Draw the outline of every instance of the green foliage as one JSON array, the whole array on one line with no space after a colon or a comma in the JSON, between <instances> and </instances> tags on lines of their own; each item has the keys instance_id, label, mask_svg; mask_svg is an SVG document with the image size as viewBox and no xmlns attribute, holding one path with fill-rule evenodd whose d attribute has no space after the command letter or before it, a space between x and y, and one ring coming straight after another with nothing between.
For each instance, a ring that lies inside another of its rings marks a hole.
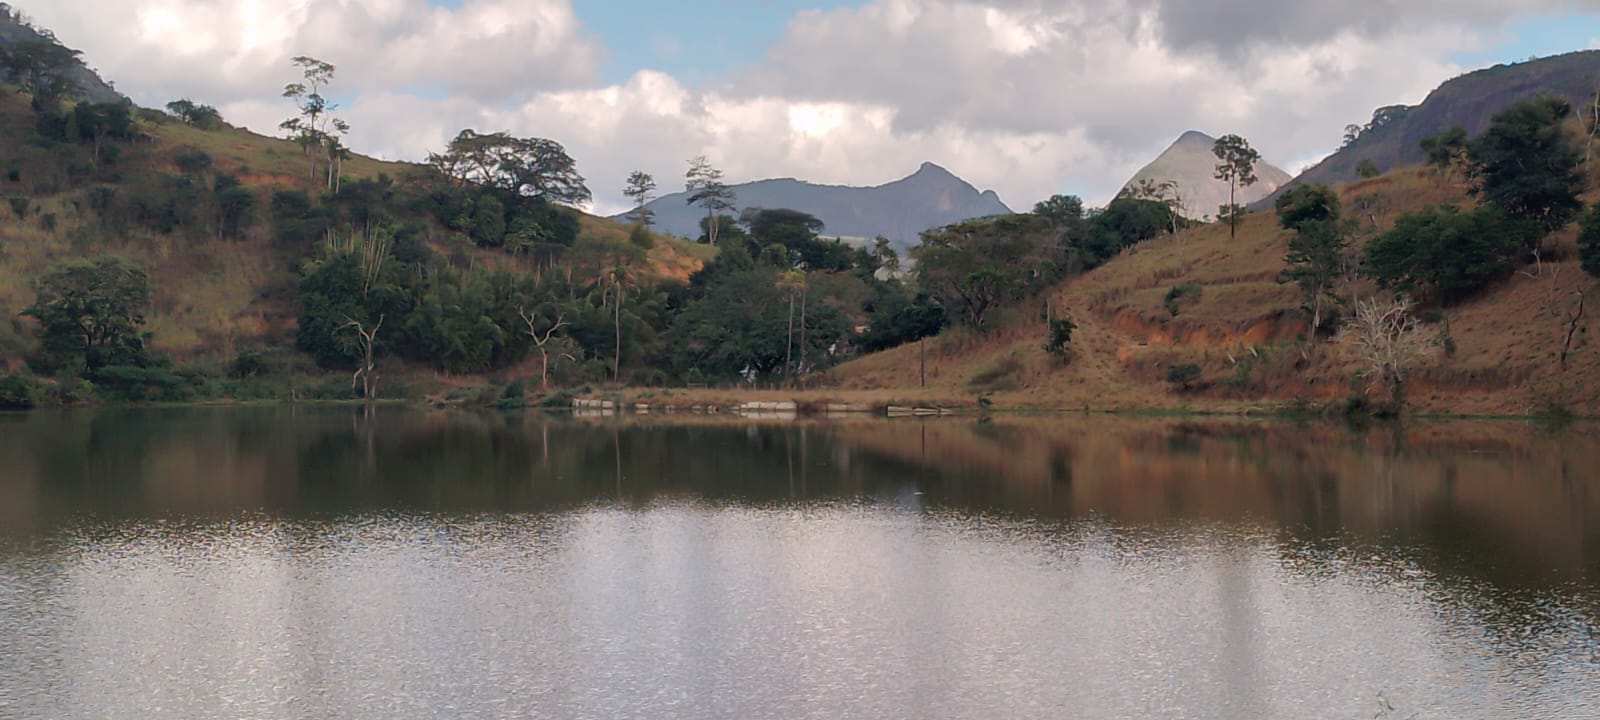
<instances>
[{"instance_id":1,"label":"green foliage","mask_svg":"<svg viewBox=\"0 0 1600 720\"><path fill-rule=\"evenodd\" d=\"M35 284L36 300L22 313L39 320L39 338L48 363L54 367L71 366L89 372L111 365L142 365L146 360L143 327L151 301L152 287L149 277L142 268L119 258L102 256L92 260L71 260L52 266Z\"/></svg>"},{"instance_id":2,"label":"green foliage","mask_svg":"<svg viewBox=\"0 0 1600 720\"><path fill-rule=\"evenodd\" d=\"M1036 204L1033 210L1033 214L1043 217L1059 226L1065 226L1077 221L1081 221L1085 216L1085 207L1083 201L1077 196L1055 195Z\"/></svg>"},{"instance_id":3,"label":"green foliage","mask_svg":"<svg viewBox=\"0 0 1600 720\"><path fill-rule=\"evenodd\" d=\"M0 410L28 410L37 407L43 396L43 389L40 383L32 378L24 375L10 374L2 374L0 378Z\"/></svg>"},{"instance_id":4,"label":"green foliage","mask_svg":"<svg viewBox=\"0 0 1600 720\"><path fill-rule=\"evenodd\" d=\"M982 369L968 380L967 386L971 389L985 393L1010 391L1018 388L1020 384L1017 375L1024 369L1020 360L1014 355L1010 355Z\"/></svg>"},{"instance_id":5,"label":"green foliage","mask_svg":"<svg viewBox=\"0 0 1600 720\"><path fill-rule=\"evenodd\" d=\"M62 99L81 90L69 75L78 66L80 53L47 39L12 42L0 46L0 69L24 92L32 96L32 106L37 114L56 110Z\"/></svg>"},{"instance_id":6,"label":"green foliage","mask_svg":"<svg viewBox=\"0 0 1600 720\"><path fill-rule=\"evenodd\" d=\"M274 192L270 200L269 211L275 231L276 240L280 246L302 252L309 252L314 245L324 238L333 225L332 213L328 209L315 207L306 192L295 190L279 190Z\"/></svg>"},{"instance_id":7,"label":"green foliage","mask_svg":"<svg viewBox=\"0 0 1600 720\"><path fill-rule=\"evenodd\" d=\"M1425 155L1428 164L1436 168L1442 178L1448 178L1456 168L1467 164L1469 143L1466 129L1459 124L1449 129L1424 138L1420 142L1420 146Z\"/></svg>"},{"instance_id":8,"label":"green foliage","mask_svg":"<svg viewBox=\"0 0 1600 720\"><path fill-rule=\"evenodd\" d=\"M1300 288L1304 301L1313 315L1313 333L1320 330L1327 315L1323 311L1323 300L1331 296L1336 282L1344 270L1349 246L1347 238L1348 228L1335 215L1299 222L1290 241L1285 259L1286 268L1278 277L1278 282L1293 282Z\"/></svg>"},{"instance_id":9,"label":"green foliage","mask_svg":"<svg viewBox=\"0 0 1600 720\"><path fill-rule=\"evenodd\" d=\"M223 124L220 112L215 108L207 105L199 104L187 99L180 99L167 104L166 108L169 113L186 124L204 130L216 130Z\"/></svg>"},{"instance_id":10,"label":"green foliage","mask_svg":"<svg viewBox=\"0 0 1600 720\"><path fill-rule=\"evenodd\" d=\"M1487 129L1470 147L1469 154L1481 183L1477 192L1484 201L1501 208L1512 217L1532 222L1540 231L1524 236L1524 245L1530 250L1546 235L1567 225L1583 207L1578 197L1583 188L1582 164L1583 154L1566 134L1562 124L1573 112L1566 101L1553 96L1540 96L1519 103L1496 114Z\"/></svg>"},{"instance_id":11,"label":"green foliage","mask_svg":"<svg viewBox=\"0 0 1600 720\"><path fill-rule=\"evenodd\" d=\"M1054 318L1049 321L1049 337L1044 349L1053 355L1065 356L1074 331L1077 327L1069 315L1059 318Z\"/></svg>"},{"instance_id":12,"label":"green foliage","mask_svg":"<svg viewBox=\"0 0 1600 720\"><path fill-rule=\"evenodd\" d=\"M1082 227L1069 226L1067 239L1070 246L1076 250L1083 267L1093 267L1103 263L1125 248L1161 236L1188 223L1176 215L1171 207L1161 201L1127 197L1119 197L1108 204L1106 208L1092 214Z\"/></svg>"},{"instance_id":13,"label":"green foliage","mask_svg":"<svg viewBox=\"0 0 1600 720\"><path fill-rule=\"evenodd\" d=\"M1580 253L1582 268L1591 275L1600 277L1600 202L1591 207L1579 220L1581 228L1579 237Z\"/></svg>"},{"instance_id":14,"label":"green foliage","mask_svg":"<svg viewBox=\"0 0 1600 720\"><path fill-rule=\"evenodd\" d=\"M1340 214L1340 205L1337 193L1326 184L1297 185L1280 194L1274 203L1281 227L1288 230L1300 230L1306 223L1335 221Z\"/></svg>"},{"instance_id":15,"label":"green foliage","mask_svg":"<svg viewBox=\"0 0 1600 720\"><path fill-rule=\"evenodd\" d=\"M200 174L208 171L214 166L214 160L207 152L194 148L178 148L173 157L173 164L181 172L188 174Z\"/></svg>"},{"instance_id":16,"label":"green foliage","mask_svg":"<svg viewBox=\"0 0 1600 720\"><path fill-rule=\"evenodd\" d=\"M1447 305L1465 298L1489 282L1508 274L1512 268L1512 259L1526 237L1537 234L1528 221L1518 221L1496 206L1484 206L1466 213L1452 204L1403 215L1397 218L1394 227L1367 244L1365 269L1382 287L1399 291L1418 299L1431 299Z\"/></svg>"},{"instance_id":17,"label":"green foliage","mask_svg":"<svg viewBox=\"0 0 1600 720\"><path fill-rule=\"evenodd\" d=\"M1383 173L1378 166L1371 159L1367 159L1358 164L1355 170L1358 177L1362 179L1371 179L1379 176Z\"/></svg>"},{"instance_id":18,"label":"green foliage","mask_svg":"<svg viewBox=\"0 0 1600 720\"><path fill-rule=\"evenodd\" d=\"M1214 178L1230 183L1228 210L1225 214L1230 226L1230 237L1235 236L1239 214L1235 197L1238 188L1252 186L1258 179L1254 171L1256 163L1260 161L1260 154L1253 150L1245 139L1237 135L1230 134L1216 140L1213 147L1213 153L1217 160Z\"/></svg>"},{"instance_id":19,"label":"green foliage","mask_svg":"<svg viewBox=\"0 0 1600 720\"><path fill-rule=\"evenodd\" d=\"M1199 284L1187 283L1170 288L1164 297L1163 306L1171 316L1176 317L1181 314L1183 306L1198 302L1202 294L1202 288Z\"/></svg>"},{"instance_id":20,"label":"green foliage","mask_svg":"<svg viewBox=\"0 0 1600 720\"><path fill-rule=\"evenodd\" d=\"M1187 391L1193 388L1194 384L1201 378L1202 370L1197 364L1187 363L1170 366L1165 376L1165 380L1177 390L1182 391Z\"/></svg>"},{"instance_id":21,"label":"green foliage","mask_svg":"<svg viewBox=\"0 0 1600 720\"><path fill-rule=\"evenodd\" d=\"M913 298L902 292L888 292L879 300L872 317L872 321L859 343L864 352L876 352L937 335L948 325L948 318L943 306L927 293L919 293Z\"/></svg>"},{"instance_id":22,"label":"green foliage","mask_svg":"<svg viewBox=\"0 0 1600 720\"><path fill-rule=\"evenodd\" d=\"M32 202L31 198L20 196L13 196L8 198L8 202L13 213L18 220L25 220Z\"/></svg>"},{"instance_id":23,"label":"green foliage","mask_svg":"<svg viewBox=\"0 0 1600 720\"><path fill-rule=\"evenodd\" d=\"M851 323L835 304L813 300L806 305L803 322L798 312L790 314L790 291L781 284L783 273L778 269L764 267L723 273L705 287L703 295L689 302L677 317L670 332L668 346L675 348L673 366L684 372L696 370L710 378L732 379L748 369L759 378L783 377L787 360L803 367L824 367L838 360L837 352L829 351L851 335Z\"/></svg>"},{"instance_id":24,"label":"green foliage","mask_svg":"<svg viewBox=\"0 0 1600 720\"><path fill-rule=\"evenodd\" d=\"M706 243L718 246L723 214L734 209L736 197L734 191L723 182L723 173L711 165L704 155L691 160L690 167L685 176L686 202L691 205L699 205L706 210Z\"/></svg>"},{"instance_id":25,"label":"green foliage","mask_svg":"<svg viewBox=\"0 0 1600 720\"><path fill-rule=\"evenodd\" d=\"M593 198L583 178L576 170L575 162L560 143L545 138L518 138L505 133L481 134L467 128L461 131L442 154L429 153L428 162L443 175L464 185L470 184L497 190L504 194L537 199L556 204L581 205Z\"/></svg>"}]
</instances>

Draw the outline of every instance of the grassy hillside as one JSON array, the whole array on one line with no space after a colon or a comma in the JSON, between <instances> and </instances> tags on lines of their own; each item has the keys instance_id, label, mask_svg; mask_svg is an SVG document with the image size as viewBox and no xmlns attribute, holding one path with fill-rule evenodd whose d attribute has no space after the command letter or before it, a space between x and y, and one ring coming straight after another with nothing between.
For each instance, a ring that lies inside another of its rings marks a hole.
<instances>
[{"instance_id":1,"label":"grassy hillside","mask_svg":"<svg viewBox=\"0 0 1600 720\"><path fill-rule=\"evenodd\" d=\"M136 139L118 146L114 161L93 162L86 147L41 144L34 133L35 117L24 96L0 87L0 193L9 201L0 205L0 369L20 369L34 345L31 321L17 315L33 301L32 280L58 260L112 253L137 261L151 273L155 294L149 321L153 348L180 361L227 361L244 350L292 345L298 268L309 248L287 247L275 236L270 207L275 190L308 190L308 165L299 145L229 127L206 131L146 110L138 114ZM223 176L236 178L255 200L249 223L234 236L220 240L204 226L179 227L166 233L140 222L111 222L96 198L113 197L131 213L141 212L154 190L174 182L204 189ZM470 240L433 222L423 222L418 236L436 257L449 264L532 269L534 260L475 246ZM711 249L657 235L648 256L649 274L683 280L710 256ZM385 179L403 185L422 168L355 155L344 162L341 175L345 184ZM629 227L606 219L584 215L577 245L602 246L628 243ZM194 158L203 156L205 168L195 169Z\"/></svg>"},{"instance_id":2,"label":"grassy hillside","mask_svg":"<svg viewBox=\"0 0 1600 720\"><path fill-rule=\"evenodd\" d=\"M1237 410L1295 405L1336 406L1364 386L1355 376L1360 367L1346 347L1327 341L1302 358L1303 336L1309 323L1294 287L1277 283L1289 239L1271 211L1251 213L1231 240L1226 226L1211 225L1135 246L1104 266L1061 284L1049 296L1054 311L1071 315L1079 326L1072 341L1073 358L1066 365L1042 349L1047 337L1042 323L1021 310L1002 328L985 335L956 331L927 343L927 395L940 397L990 395L997 405L1147 409L1189 407ZM1553 239L1541 271L1531 267L1432 321L1428 327L1443 332L1445 319L1457 350L1450 356L1439 355L1413 379L1408 395L1414 409L1443 412L1529 414L1558 404L1583 414L1600 414L1600 350L1587 330L1581 332L1564 372L1555 358L1566 327L1562 316L1577 289L1597 286L1578 266L1573 227ZM1442 202L1470 203L1463 187L1441 185L1423 169L1408 168L1340 188L1343 205L1365 223L1358 245L1392 224L1398 214ZM853 361L835 369L837 388L854 393L918 387L921 363L918 347L908 346ZM1179 393L1163 380L1169 366L1199 364L1203 374L1193 391ZM1168 309L1168 295L1182 286L1193 286L1173 308ZM1364 298L1376 292L1365 280L1351 289Z\"/></svg>"}]
</instances>

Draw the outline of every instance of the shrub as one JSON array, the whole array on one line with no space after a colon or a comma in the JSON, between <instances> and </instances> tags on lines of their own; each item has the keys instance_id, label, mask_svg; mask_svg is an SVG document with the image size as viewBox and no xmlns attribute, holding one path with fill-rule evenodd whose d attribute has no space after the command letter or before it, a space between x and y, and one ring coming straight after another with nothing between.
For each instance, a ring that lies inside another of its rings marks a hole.
<instances>
[{"instance_id":1,"label":"shrub","mask_svg":"<svg viewBox=\"0 0 1600 720\"><path fill-rule=\"evenodd\" d=\"M1184 305L1191 305L1199 300L1202 294L1201 286L1191 283L1172 287L1166 294L1163 305L1173 318L1180 314Z\"/></svg>"},{"instance_id":2,"label":"shrub","mask_svg":"<svg viewBox=\"0 0 1600 720\"><path fill-rule=\"evenodd\" d=\"M1070 316L1053 319L1049 321L1049 339L1044 349L1053 355L1064 356L1067 352L1067 346L1070 342L1076 326Z\"/></svg>"},{"instance_id":3,"label":"shrub","mask_svg":"<svg viewBox=\"0 0 1600 720\"><path fill-rule=\"evenodd\" d=\"M8 199L12 211L18 219L26 219L27 213L31 203L30 198L18 196L13 196Z\"/></svg>"},{"instance_id":4,"label":"shrub","mask_svg":"<svg viewBox=\"0 0 1600 720\"><path fill-rule=\"evenodd\" d=\"M1197 364L1188 363L1170 366L1165 377L1166 381L1180 391L1189 391L1201 375L1201 369Z\"/></svg>"},{"instance_id":5,"label":"shrub","mask_svg":"<svg viewBox=\"0 0 1600 720\"><path fill-rule=\"evenodd\" d=\"M213 158L203 151L192 148L186 148L178 151L173 158L174 166L180 171L187 174L195 174L202 173L212 168L214 163Z\"/></svg>"},{"instance_id":6,"label":"shrub","mask_svg":"<svg viewBox=\"0 0 1600 720\"><path fill-rule=\"evenodd\" d=\"M37 381L30 377L22 375L9 374L0 376L0 410L26 410L36 408L42 395L42 387Z\"/></svg>"}]
</instances>

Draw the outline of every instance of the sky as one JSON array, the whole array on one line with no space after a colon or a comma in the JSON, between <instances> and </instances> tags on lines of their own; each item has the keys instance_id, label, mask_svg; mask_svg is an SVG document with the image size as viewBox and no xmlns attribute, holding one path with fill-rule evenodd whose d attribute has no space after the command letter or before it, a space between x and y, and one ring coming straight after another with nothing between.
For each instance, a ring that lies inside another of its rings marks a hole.
<instances>
[{"instance_id":1,"label":"sky","mask_svg":"<svg viewBox=\"0 0 1600 720\"><path fill-rule=\"evenodd\" d=\"M230 122L270 135L294 110L280 90L296 76L289 59L308 54L338 66L332 93L352 128L347 143L359 152L395 160L419 160L464 129L551 138L566 146L595 195L592 212L620 212L624 179L634 169L654 174L663 192L679 191L689 159L704 154L734 182L784 176L831 184L876 185L911 174L925 161L937 163L1022 210L1053 194L1077 194L1094 204L1107 202L1129 177L1185 131L1243 135L1271 162L1294 173L1335 149L1347 124L1364 122L1378 106L1418 103L1442 81L1478 67L1600 46L1600 0L969 0L710 0L688 3L653 0L97 0L11 0L12 4L55 33L137 103L153 108L182 97L218 107Z\"/></svg>"}]
</instances>

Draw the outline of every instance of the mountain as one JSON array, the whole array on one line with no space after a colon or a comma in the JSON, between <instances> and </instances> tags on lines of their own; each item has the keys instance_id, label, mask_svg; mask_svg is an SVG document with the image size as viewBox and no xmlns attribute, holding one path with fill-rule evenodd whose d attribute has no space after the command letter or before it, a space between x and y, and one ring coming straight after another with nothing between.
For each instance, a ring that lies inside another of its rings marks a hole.
<instances>
[{"instance_id":1,"label":"mountain","mask_svg":"<svg viewBox=\"0 0 1600 720\"><path fill-rule=\"evenodd\" d=\"M1220 206L1229 202L1229 184L1214 177L1217 160L1211 151L1216 139L1197 131L1189 131L1180 136L1174 144L1130 179L1123 189L1130 189L1147 180L1155 182L1173 181L1177 183L1182 205L1182 214L1193 219L1216 215ZM1248 205L1268 196L1291 180L1291 175L1263 160L1256 165L1257 183L1238 190L1235 199L1239 205Z\"/></svg>"},{"instance_id":2,"label":"mountain","mask_svg":"<svg viewBox=\"0 0 1600 720\"><path fill-rule=\"evenodd\" d=\"M0 10L0 49L18 43L45 41L60 44L54 35L47 30L36 28L18 11L3 6ZM79 61L70 76L82 91L79 97L95 103L107 103L120 102L126 99L93 70Z\"/></svg>"},{"instance_id":3,"label":"mountain","mask_svg":"<svg viewBox=\"0 0 1600 720\"><path fill-rule=\"evenodd\" d=\"M733 186L737 208L731 215L748 208L786 208L809 213L825 222L827 236L870 238L882 235L901 248L918 244L920 232L976 217L1013 213L993 191L981 191L938 165L925 162L917 172L903 179L879 186L867 188L819 185L790 178L764 180ZM656 230L680 236L697 238L705 211L687 203L688 193L676 193L656 199L646 206L655 212Z\"/></svg>"},{"instance_id":4,"label":"mountain","mask_svg":"<svg viewBox=\"0 0 1600 720\"><path fill-rule=\"evenodd\" d=\"M1420 105L1383 107L1374 114L1374 121L1352 142L1303 173L1293 182L1337 184L1357 179L1356 167L1370 159L1382 172L1425 161L1419 142L1426 137L1460 124L1472 137L1486 129L1494 113L1535 94L1549 93L1564 97L1576 107L1593 97L1600 74L1600 51L1589 50L1478 70L1449 80L1428 95Z\"/></svg>"}]
</instances>

